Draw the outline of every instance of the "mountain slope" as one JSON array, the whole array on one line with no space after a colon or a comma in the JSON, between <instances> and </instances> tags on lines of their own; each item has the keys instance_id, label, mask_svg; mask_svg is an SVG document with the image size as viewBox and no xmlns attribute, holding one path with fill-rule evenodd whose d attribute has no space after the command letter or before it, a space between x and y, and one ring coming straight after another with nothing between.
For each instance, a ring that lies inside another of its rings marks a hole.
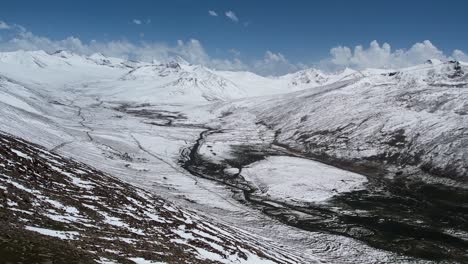
<instances>
[{"instance_id":1,"label":"mountain slope","mask_svg":"<svg viewBox=\"0 0 468 264\"><path fill-rule=\"evenodd\" d=\"M391 175L405 173L415 174L426 172L432 175L459 180L465 182L468 174L468 157L466 151L468 147L468 68L458 62L448 62L434 65L428 64L388 73L369 75L316 88L278 96L272 96L253 100L247 99L228 104L219 110L235 113L230 119L239 119L245 110L257 117L251 122L262 122L276 132L276 142L325 160L331 159L351 164L363 164L376 168L383 168Z\"/></svg>"},{"instance_id":2,"label":"mountain slope","mask_svg":"<svg viewBox=\"0 0 468 264\"><path fill-rule=\"evenodd\" d=\"M430 63L396 71L369 71L359 77L292 93L237 100L203 107L218 117L207 122L207 130L201 135L186 167L193 173L221 183L232 188L236 198L274 218L304 230L338 234L360 240L374 247L421 259L463 263L467 261L468 230L466 224L468 198L468 114L468 78L466 65L458 62ZM203 116L194 114L191 118L203 120Z\"/></svg>"},{"instance_id":3,"label":"mountain slope","mask_svg":"<svg viewBox=\"0 0 468 264\"><path fill-rule=\"evenodd\" d=\"M220 225L212 224L211 220L188 211L182 210L147 192L133 187L83 164L58 156L27 142L1 133L0 138L0 214L1 228L0 243L4 245L0 251L0 258L6 262L59 261L70 262L70 255L77 257L76 263L94 263L98 261L117 261L122 264L140 260L162 261L169 263L285 263L291 261L280 255L275 257L266 255L265 250L250 235Z\"/></svg>"}]
</instances>

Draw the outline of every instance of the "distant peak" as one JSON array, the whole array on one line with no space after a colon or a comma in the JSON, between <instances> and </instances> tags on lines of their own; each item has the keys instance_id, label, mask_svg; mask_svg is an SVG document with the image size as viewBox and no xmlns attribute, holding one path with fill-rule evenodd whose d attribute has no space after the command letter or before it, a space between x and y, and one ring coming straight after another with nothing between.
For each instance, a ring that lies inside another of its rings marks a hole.
<instances>
[{"instance_id":1,"label":"distant peak","mask_svg":"<svg viewBox=\"0 0 468 264\"><path fill-rule=\"evenodd\" d=\"M162 64L159 60L155 59L152 59L151 64L156 65Z\"/></svg>"},{"instance_id":2,"label":"distant peak","mask_svg":"<svg viewBox=\"0 0 468 264\"><path fill-rule=\"evenodd\" d=\"M96 59L107 59L107 57L103 54L99 52L100 53L94 53L90 56L89 57L89 58Z\"/></svg>"},{"instance_id":3,"label":"distant peak","mask_svg":"<svg viewBox=\"0 0 468 264\"><path fill-rule=\"evenodd\" d=\"M342 71L342 73L347 74L351 74L357 72L357 71L351 68L347 67Z\"/></svg>"},{"instance_id":4,"label":"distant peak","mask_svg":"<svg viewBox=\"0 0 468 264\"><path fill-rule=\"evenodd\" d=\"M430 59L425 62L426 64L437 65L442 64L442 61L438 59L432 58L434 59Z\"/></svg>"},{"instance_id":5,"label":"distant peak","mask_svg":"<svg viewBox=\"0 0 468 264\"><path fill-rule=\"evenodd\" d=\"M64 58L69 58L73 56L75 54L71 52L66 50L58 50L52 53L51 54L51 55L58 56Z\"/></svg>"},{"instance_id":6,"label":"distant peak","mask_svg":"<svg viewBox=\"0 0 468 264\"><path fill-rule=\"evenodd\" d=\"M173 60L170 61L175 62L179 64L180 65L191 65L191 63L190 63L186 60L180 56L176 56Z\"/></svg>"},{"instance_id":7,"label":"distant peak","mask_svg":"<svg viewBox=\"0 0 468 264\"><path fill-rule=\"evenodd\" d=\"M179 63L172 61L169 62L165 64L167 68L177 69L181 69L181 67Z\"/></svg>"}]
</instances>

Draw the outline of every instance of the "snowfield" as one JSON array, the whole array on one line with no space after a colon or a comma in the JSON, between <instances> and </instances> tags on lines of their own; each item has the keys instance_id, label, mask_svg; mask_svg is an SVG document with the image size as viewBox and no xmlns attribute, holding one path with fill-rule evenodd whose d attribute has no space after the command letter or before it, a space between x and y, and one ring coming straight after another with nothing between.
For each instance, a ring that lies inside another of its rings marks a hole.
<instances>
[{"instance_id":1,"label":"snowfield","mask_svg":"<svg viewBox=\"0 0 468 264\"><path fill-rule=\"evenodd\" d=\"M54 53L17 51L0 54L0 127L2 143L0 161L0 212L5 234L33 241L49 241L53 247L79 255L90 263L132 262L139 263L393 263L466 262L467 234L466 224L468 159L468 65L464 63L434 61L406 69L390 70L370 69L358 71L348 69L333 74L311 69L277 77L262 77L252 73L217 71L178 60L161 63L146 63L110 58L98 53L88 57L64 51Z\"/></svg>"},{"instance_id":2,"label":"snowfield","mask_svg":"<svg viewBox=\"0 0 468 264\"><path fill-rule=\"evenodd\" d=\"M364 183L368 181L364 176L354 173L342 170L318 162L292 157L279 157L268 157L267 159L254 163L247 167L243 168L241 175L245 177L247 181L251 181L259 190L263 194L272 199L277 200L284 200L288 202L301 203L322 202L339 193L360 190L364 189Z\"/></svg>"}]
</instances>

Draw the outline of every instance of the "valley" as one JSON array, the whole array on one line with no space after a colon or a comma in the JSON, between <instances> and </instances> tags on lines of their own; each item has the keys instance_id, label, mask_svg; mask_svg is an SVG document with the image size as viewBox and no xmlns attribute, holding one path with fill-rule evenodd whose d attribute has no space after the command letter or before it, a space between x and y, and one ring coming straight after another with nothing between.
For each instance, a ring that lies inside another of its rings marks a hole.
<instances>
[{"instance_id":1,"label":"valley","mask_svg":"<svg viewBox=\"0 0 468 264\"><path fill-rule=\"evenodd\" d=\"M399 263L468 262L468 187L467 183L468 161L468 89L467 65L453 62L429 63L400 71L384 70L345 71L329 75L311 70L284 76L267 78L243 72L220 72L182 62L155 64L127 61L98 55L86 57L66 52L51 54L43 52L17 52L0 54L0 132L38 145L55 155L59 155L116 178L124 188L137 188L168 202L182 212L202 216L201 230L224 240L236 233L229 245L245 245L246 259L235 253L199 254L201 260L229 263L261 263L276 263ZM206 229L205 222L231 228L226 234ZM199 241L185 237L184 246L194 249ZM106 258L120 259L126 255L112 252ZM173 257L146 256L171 262ZM173 225L164 230L177 235ZM131 258L144 257L132 250ZM35 225L48 223L31 219ZM217 252L215 244L208 252Z\"/></svg>"}]
</instances>

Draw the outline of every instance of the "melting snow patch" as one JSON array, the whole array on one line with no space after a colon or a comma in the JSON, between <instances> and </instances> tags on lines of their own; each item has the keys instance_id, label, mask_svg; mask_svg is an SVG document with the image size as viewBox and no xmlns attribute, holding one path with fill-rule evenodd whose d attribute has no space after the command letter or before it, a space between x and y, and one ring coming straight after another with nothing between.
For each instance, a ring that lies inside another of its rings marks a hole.
<instances>
[{"instance_id":1,"label":"melting snow patch","mask_svg":"<svg viewBox=\"0 0 468 264\"><path fill-rule=\"evenodd\" d=\"M165 204L164 203L163 208L171 212L177 213L179 211L174 208Z\"/></svg>"},{"instance_id":2,"label":"melting snow patch","mask_svg":"<svg viewBox=\"0 0 468 264\"><path fill-rule=\"evenodd\" d=\"M45 235L55 237L62 239L69 239L73 240L77 239L76 236L80 236L78 232L70 231L59 231L48 229L36 227L28 226L26 226L25 229L39 233L43 235Z\"/></svg>"},{"instance_id":3,"label":"melting snow patch","mask_svg":"<svg viewBox=\"0 0 468 264\"><path fill-rule=\"evenodd\" d=\"M93 183L90 181L83 180L79 178L75 177L71 177L73 184L81 188L83 188L89 190L94 188L94 183Z\"/></svg>"},{"instance_id":4,"label":"melting snow patch","mask_svg":"<svg viewBox=\"0 0 468 264\"><path fill-rule=\"evenodd\" d=\"M63 209L66 213L74 215L79 214L79 210L76 208L72 206L66 206L59 202L43 196L42 195L37 197L41 198L44 201L52 205L56 208L61 209Z\"/></svg>"},{"instance_id":5,"label":"melting snow patch","mask_svg":"<svg viewBox=\"0 0 468 264\"><path fill-rule=\"evenodd\" d=\"M185 227L186 226L183 225L179 226L179 229L172 229L172 232L176 234L180 237L186 240L195 240L195 237L190 233L185 232Z\"/></svg>"},{"instance_id":6,"label":"melting snow patch","mask_svg":"<svg viewBox=\"0 0 468 264\"><path fill-rule=\"evenodd\" d=\"M32 215L35 213L28 211L15 208L9 208L9 210L18 212L30 215Z\"/></svg>"},{"instance_id":7,"label":"melting snow patch","mask_svg":"<svg viewBox=\"0 0 468 264\"><path fill-rule=\"evenodd\" d=\"M322 202L330 198L339 193L354 191L364 189L364 183L368 182L365 176L340 169L311 160L292 157L279 156L277 157L269 157L262 161L257 162L246 168L242 171L242 175L249 181L256 185L263 195L265 195L273 199L291 202Z\"/></svg>"},{"instance_id":8,"label":"melting snow patch","mask_svg":"<svg viewBox=\"0 0 468 264\"><path fill-rule=\"evenodd\" d=\"M166 262L156 262L147 260L143 258L130 258L128 259L136 263L137 264L163 264Z\"/></svg>"},{"instance_id":9,"label":"melting snow patch","mask_svg":"<svg viewBox=\"0 0 468 264\"><path fill-rule=\"evenodd\" d=\"M151 220L161 223L165 223L168 222L159 216L150 212L146 211L144 211L145 215L151 219Z\"/></svg>"},{"instance_id":10,"label":"melting snow patch","mask_svg":"<svg viewBox=\"0 0 468 264\"><path fill-rule=\"evenodd\" d=\"M128 244L133 244L137 242L137 241L136 239L121 237L119 237L119 240L123 241Z\"/></svg>"},{"instance_id":11,"label":"melting snow patch","mask_svg":"<svg viewBox=\"0 0 468 264\"><path fill-rule=\"evenodd\" d=\"M36 194L41 193L36 190L33 190L26 187L16 182L12 181L9 179L4 182L6 182L11 184L15 187L19 189L27 192L32 194Z\"/></svg>"},{"instance_id":12,"label":"melting snow patch","mask_svg":"<svg viewBox=\"0 0 468 264\"><path fill-rule=\"evenodd\" d=\"M108 215L107 213L101 212L100 213L105 217L104 222L110 225L112 225L114 226L128 228L128 224L127 224L120 219L120 218Z\"/></svg>"},{"instance_id":13,"label":"melting snow patch","mask_svg":"<svg viewBox=\"0 0 468 264\"><path fill-rule=\"evenodd\" d=\"M32 160L32 158L28 155L20 151L13 149L10 150L18 156L26 159Z\"/></svg>"},{"instance_id":14,"label":"melting snow patch","mask_svg":"<svg viewBox=\"0 0 468 264\"><path fill-rule=\"evenodd\" d=\"M216 241L220 243L223 243L223 241L218 237L212 235L200 230L196 229L195 228L192 232L205 238L212 239L210 240Z\"/></svg>"},{"instance_id":15,"label":"melting snow patch","mask_svg":"<svg viewBox=\"0 0 468 264\"><path fill-rule=\"evenodd\" d=\"M101 264L116 264L117 262L111 260L103 257L100 257L100 258L97 262Z\"/></svg>"},{"instance_id":16,"label":"melting snow patch","mask_svg":"<svg viewBox=\"0 0 468 264\"><path fill-rule=\"evenodd\" d=\"M10 200L8 198L7 203L7 205L10 207L17 207L18 205L18 203Z\"/></svg>"},{"instance_id":17,"label":"melting snow patch","mask_svg":"<svg viewBox=\"0 0 468 264\"><path fill-rule=\"evenodd\" d=\"M47 217L55 221L66 223L74 223L78 222L80 223L86 220L73 216L56 215L54 214L46 214Z\"/></svg>"}]
</instances>

